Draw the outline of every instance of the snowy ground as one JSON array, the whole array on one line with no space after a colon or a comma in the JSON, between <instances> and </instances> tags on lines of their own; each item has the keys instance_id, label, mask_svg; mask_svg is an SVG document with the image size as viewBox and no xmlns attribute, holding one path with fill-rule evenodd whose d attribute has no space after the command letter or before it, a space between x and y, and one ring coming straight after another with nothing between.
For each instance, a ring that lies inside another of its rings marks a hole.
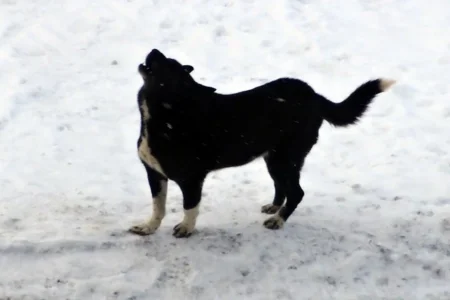
<instances>
[{"instance_id":1,"label":"snowy ground","mask_svg":"<svg viewBox=\"0 0 450 300\"><path fill-rule=\"evenodd\" d=\"M450 299L450 2L446 0L351 0L342 1L312 0L247 0L243 1L167 0L89 1L0 0L0 299L376 299ZM153 47L195 67L194 78L225 93L246 89L283 75L303 78L324 95L339 102L364 81L381 76L399 80L392 90L379 96L359 126L337 130L326 124L322 127L320 140L307 159L302 177L305 199L283 229L275 232L264 229L260 206L271 201L274 189L261 160L244 167L217 172L208 177L196 233L189 239L174 239L171 234L173 226L182 218L181 194L176 184L169 184L168 214L157 234L144 238L126 233L128 227L148 217L151 211L150 191L136 151L139 121L135 95L141 83L136 67Z\"/></svg>"}]
</instances>

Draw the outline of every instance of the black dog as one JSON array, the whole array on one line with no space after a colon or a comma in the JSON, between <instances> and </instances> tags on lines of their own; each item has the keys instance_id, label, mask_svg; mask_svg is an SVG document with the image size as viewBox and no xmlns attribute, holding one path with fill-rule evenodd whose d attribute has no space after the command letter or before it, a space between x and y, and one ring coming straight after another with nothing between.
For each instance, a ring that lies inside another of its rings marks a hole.
<instances>
[{"instance_id":1,"label":"black dog","mask_svg":"<svg viewBox=\"0 0 450 300\"><path fill-rule=\"evenodd\" d=\"M139 156L147 172L153 199L153 213L149 222L130 228L131 232L145 236L156 231L164 218L168 178L178 184L183 194L184 220L174 227L173 235L177 237L188 237L193 232L198 214L203 182L208 173L214 170L244 165L259 157L264 157L269 173L274 182L275 195L272 203L262 207L262 213L275 214L264 222L264 226L270 229L279 229L293 212L304 196L304 192L299 184L300 172L306 157L318 139L318 132L324 119L335 126L345 126L356 123L376 96L394 84L393 80L379 79L365 82L341 103L334 103L317 93L306 83L296 79L282 78L247 91L226 95L215 93L215 89L198 84L190 75L194 68L188 65L182 65L174 59L167 58L159 51L155 49L148 54L145 65L140 64L138 70L144 82L138 93L138 101L141 117L140 136L137 143Z\"/></svg>"}]
</instances>

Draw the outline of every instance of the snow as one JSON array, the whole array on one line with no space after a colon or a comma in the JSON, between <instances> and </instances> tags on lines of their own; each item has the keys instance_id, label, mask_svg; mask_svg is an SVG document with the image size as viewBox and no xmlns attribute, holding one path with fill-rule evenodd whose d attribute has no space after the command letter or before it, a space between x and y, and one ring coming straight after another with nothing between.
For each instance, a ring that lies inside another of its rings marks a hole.
<instances>
[{"instance_id":1,"label":"snow","mask_svg":"<svg viewBox=\"0 0 450 300\"><path fill-rule=\"evenodd\" d=\"M397 299L450 299L450 1L444 0L383 1L379 0L314 1L300 0L216 0L47 1L2 0L0 10L0 299ZM358 126L338 130L325 123L320 132L320 140L307 158L300 182L307 195L281 231L269 231L261 225L267 217L258 211L273 198L273 186L261 159L243 167L214 172L207 178L196 233L188 239L172 238L172 227L182 219L181 192L173 182L169 184L168 214L158 232L145 238L126 233L126 229L151 215L151 202L145 172L138 159L136 147L139 125L136 94L142 82L136 70L152 47L195 68L193 76L203 84L216 87L222 93L239 91L285 75L301 78L331 100L341 101L360 84L372 78L383 77L398 80L394 87L378 97Z\"/></svg>"}]
</instances>

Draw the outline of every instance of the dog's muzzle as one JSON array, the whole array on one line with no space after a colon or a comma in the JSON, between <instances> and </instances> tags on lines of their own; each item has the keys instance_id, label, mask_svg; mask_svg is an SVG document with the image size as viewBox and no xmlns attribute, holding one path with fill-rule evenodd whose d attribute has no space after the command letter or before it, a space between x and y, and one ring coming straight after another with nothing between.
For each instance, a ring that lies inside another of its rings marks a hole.
<instances>
[{"instance_id":1,"label":"dog's muzzle","mask_svg":"<svg viewBox=\"0 0 450 300\"><path fill-rule=\"evenodd\" d=\"M138 70L139 72L147 75L151 75L152 73L151 69L147 66L143 64L140 64L138 68Z\"/></svg>"}]
</instances>

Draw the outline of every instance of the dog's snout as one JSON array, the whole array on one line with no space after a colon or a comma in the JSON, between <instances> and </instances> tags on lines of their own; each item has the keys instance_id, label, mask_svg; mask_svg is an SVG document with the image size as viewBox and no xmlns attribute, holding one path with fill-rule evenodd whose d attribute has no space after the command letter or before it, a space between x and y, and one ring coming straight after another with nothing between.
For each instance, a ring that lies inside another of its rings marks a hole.
<instances>
[{"instance_id":1,"label":"dog's snout","mask_svg":"<svg viewBox=\"0 0 450 300\"><path fill-rule=\"evenodd\" d=\"M143 64L139 64L139 65L138 69L140 73L142 73L151 74L152 73L149 67Z\"/></svg>"}]
</instances>

